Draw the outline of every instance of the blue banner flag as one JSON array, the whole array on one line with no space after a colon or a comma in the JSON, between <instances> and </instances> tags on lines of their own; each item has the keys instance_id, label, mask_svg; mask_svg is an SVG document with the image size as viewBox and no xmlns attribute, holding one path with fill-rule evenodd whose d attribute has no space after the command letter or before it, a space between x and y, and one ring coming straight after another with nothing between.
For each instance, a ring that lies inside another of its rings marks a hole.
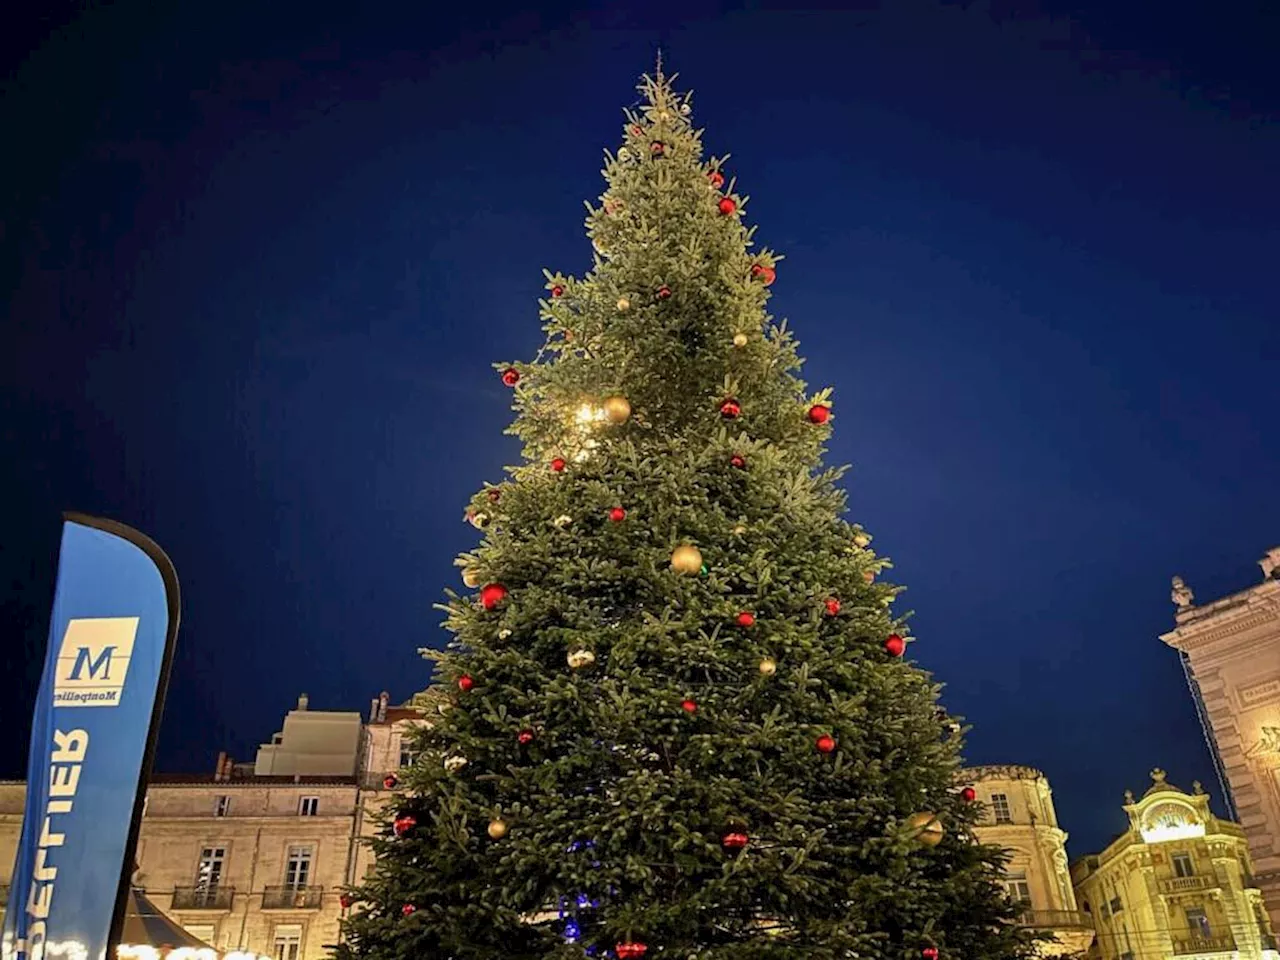
<instances>
[{"instance_id":1,"label":"blue banner flag","mask_svg":"<svg viewBox=\"0 0 1280 960\"><path fill-rule=\"evenodd\" d=\"M6 960L113 960L124 913L141 815L179 620L179 592L173 566L157 545L135 530L110 521L70 514L65 517L44 673L35 706L29 757L25 813L4 919L2 950Z\"/></svg>"}]
</instances>

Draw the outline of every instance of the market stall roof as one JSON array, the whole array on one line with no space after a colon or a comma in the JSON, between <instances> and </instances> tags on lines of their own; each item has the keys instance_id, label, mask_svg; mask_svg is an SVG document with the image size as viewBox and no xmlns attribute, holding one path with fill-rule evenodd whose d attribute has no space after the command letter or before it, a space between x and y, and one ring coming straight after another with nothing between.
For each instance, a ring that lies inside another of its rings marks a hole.
<instances>
[{"instance_id":1,"label":"market stall roof","mask_svg":"<svg viewBox=\"0 0 1280 960\"><path fill-rule=\"evenodd\" d=\"M136 886L130 890L121 936L119 943L133 945L147 945L157 948L177 948L210 949L209 945L190 934L156 907Z\"/></svg>"}]
</instances>

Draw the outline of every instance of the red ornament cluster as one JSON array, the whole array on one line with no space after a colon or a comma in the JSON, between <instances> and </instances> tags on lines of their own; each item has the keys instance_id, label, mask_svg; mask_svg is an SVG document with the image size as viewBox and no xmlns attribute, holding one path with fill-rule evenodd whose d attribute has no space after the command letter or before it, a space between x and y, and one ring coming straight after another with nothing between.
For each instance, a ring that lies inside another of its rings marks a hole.
<instances>
[{"instance_id":1,"label":"red ornament cluster","mask_svg":"<svg viewBox=\"0 0 1280 960\"><path fill-rule=\"evenodd\" d=\"M626 512L624 508L620 507L615 507L610 509L608 514L610 521L617 523L622 522L626 517Z\"/></svg>"},{"instance_id":2,"label":"red ornament cluster","mask_svg":"<svg viewBox=\"0 0 1280 960\"><path fill-rule=\"evenodd\" d=\"M630 126L630 131L633 135L638 136L642 135L643 130L638 124L634 124Z\"/></svg>"},{"instance_id":3,"label":"red ornament cluster","mask_svg":"<svg viewBox=\"0 0 1280 960\"><path fill-rule=\"evenodd\" d=\"M807 415L809 421L815 424L824 424L828 422L832 415L831 408L825 404L814 404L809 409Z\"/></svg>"},{"instance_id":4,"label":"red ornament cluster","mask_svg":"<svg viewBox=\"0 0 1280 960\"><path fill-rule=\"evenodd\" d=\"M513 387L517 385L521 378L519 371L514 368L507 368L502 372L501 377L503 384L509 387Z\"/></svg>"},{"instance_id":5,"label":"red ornament cluster","mask_svg":"<svg viewBox=\"0 0 1280 960\"><path fill-rule=\"evenodd\" d=\"M884 650L891 656L896 657L900 657L905 653L906 645L906 641L899 635L895 633L888 636L884 642Z\"/></svg>"},{"instance_id":6,"label":"red ornament cluster","mask_svg":"<svg viewBox=\"0 0 1280 960\"><path fill-rule=\"evenodd\" d=\"M660 141L653 141L650 145L650 153L655 157L661 157L665 155L666 148L664 143Z\"/></svg>"},{"instance_id":7,"label":"red ornament cluster","mask_svg":"<svg viewBox=\"0 0 1280 960\"><path fill-rule=\"evenodd\" d=\"M833 617L839 614L841 609L841 603L839 599L834 597L829 597L824 602L824 606L826 614Z\"/></svg>"},{"instance_id":8,"label":"red ornament cluster","mask_svg":"<svg viewBox=\"0 0 1280 960\"><path fill-rule=\"evenodd\" d=\"M815 740L815 745L818 751L824 754L830 754L836 749L836 742L834 738L828 734L824 734Z\"/></svg>"},{"instance_id":9,"label":"red ornament cluster","mask_svg":"<svg viewBox=\"0 0 1280 960\"><path fill-rule=\"evenodd\" d=\"M526 728L519 731L517 738L518 743L522 745L526 745L532 742L536 738L533 730Z\"/></svg>"},{"instance_id":10,"label":"red ornament cluster","mask_svg":"<svg viewBox=\"0 0 1280 960\"><path fill-rule=\"evenodd\" d=\"M550 467L552 471L558 473L563 472L567 465L565 458L557 457L550 460Z\"/></svg>"},{"instance_id":11,"label":"red ornament cluster","mask_svg":"<svg viewBox=\"0 0 1280 960\"><path fill-rule=\"evenodd\" d=\"M463 674L458 678L457 683L460 690L465 693L473 689L475 681L469 674Z\"/></svg>"},{"instance_id":12,"label":"red ornament cluster","mask_svg":"<svg viewBox=\"0 0 1280 960\"><path fill-rule=\"evenodd\" d=\"M727 216L734 214L737 209L737 204L731 197L722 197L718 203L718 209L721 214Z\"/></svg>"},{"instance_id":13,"label":"red ornament cluster","mask_svg":"<svg viewBox=\"0 0 1280 960\"><path fill-rule=\"evenodd\" d=\"M737 400L733 398L727 398L721 404L719 410L721 416L725 419L737 419L741 414L741 407Z\"/></svg>"},{"instance_id":14,"label":"red ornament cluster","mask_svg":"<svg viewBox=\"0 0 1280 960\"><path fill-rule=\"evenodd\" d=\"M974 802L976 799L976 790L970 786L966 786L961 791L961 796L962 800L968 803Z\"/></svg>"},{"instance_id":15,"label":"red ornament cluster","mask_svg":"<svg viewBox=\"0 0 1280 960\"><path fill-rule=\"evenodd\" d=\"M934 946L929 946L922 949L921 953L923 960L937 960L939 953L938 948Z\"/></svg>"},{"instance_id":16,"label":"red ornament cluster","mask_svg":"<svg viewBox=\"0 0 1280 960\"><path fill-rule=\"evenodd\" d=\"M693 714L698 710L698 705L694 699L686 699L682 701L681 707L686 713Z\"/></svg>"},{"instance_id":17,"label":"red ornament cluster","mask_svg":"<svg viewBox=\"0 0 1280 960\"><path fill-rule=\"evenodd\" d=\"M399 782L398 778L394 774L390 774L384 778L383 783L384 788L390 790L394 789L398 786Z\"/></svg>"},{"instance_id":18,"label":"red ornament cluster","mask_svg":"<svg viewBox=\"0 0 1280 960\"><path fill-rule=\"evenodd\" d=\"M657 299L662 300L666 300L670 298L672 294L670 287L664 284L665 285L660 286L656 292Z\"/></svg>"},{"instance_id":19,"label":"red ornament cluster","mask_svg":"<svg viewBox=\"0 0 1280 960\"><path fill-rule=\"evenodd\" d=\"M550 290L552 297L558 298L564 294L565 288L559 284L554 284Z\"/></svg>"},{"instance_id":20,"label":"red ornament cluster","mask_svg":"<svg viewBox=\"0 0 1280 960\"><path fill-rule=\"evenodd\" d=\"M772 267L757 263L752 265L750 272L752 278L760 280L766 286L772 285L776 278L776 270Z\"/></svg>"},{"instance_id":21,"label":"red ornament cluster","mask_svg":"<svg viewBox=\"0 0 1280 960\"><path fill-rule=\"evenodd\" d=\"M644 956L648 948L645 943L628 941L619 943L615 945L615 952L619 960L638 960Z\"/></svg>"},{"instance_id":22,"label":"red ornament cluster","mask_svg":"<svg viewBox=\"0 0 1280 960\"><path fill-rule=\"evenodd\" d=\"M487 490L487 497L490 503L496 503L501 499L501 492L499 488L494 487Z\"/></svg>"},{"instance_id":23,"label":"red ornament cluster","mask_svg":"<svg viewBox=\"0 0 1280 960\"><path fill-rule=\"evenodd\" d=\"M417 911L416 906L410 903L404 903L401 909L402 916L408 917Z\"/></svg>"},{"instance_id":24,"label":"red ornament cluster","mask_svg":"<svg viewBox=\"0 0 1280 960\"><path fill-rule=\"evenodd\" d=\"M492 610L498 606L508 595L507 588L501 584L497 583L490 583L482 587L480 595L481 603L485 610Z\"/></svg>"},{"instance_id":25,"label":"red ornament cluster","mask_svg":"<svg viewBox=\"0 0 1280 960\"><path fill-rule=\"evenodd\" d=\"M754 626L756 619L753 613L749 611L743 611L736 615L736 623L740 626L746 628Z\"/></svg>"},{"instance_id":26,"label":"red ornament cluster","mask_svg":"<svg viewBox=\"0 0 1280 960\"><path fill-rule=\"evenodd\" d=\"M730 459L730 465L738 469L744 469L746 466L746 460L742 455L734 454Z\"/></svg>"},{"instance_id":27,"label":"red ornament cluster","mask_svg":"<svg viewBox=\"0 0 1280 960\"><path fill-rule=\"evenodd\" d=\"M340 896L339 900L341 908L344 910L350 909L354 901L350 895L345 893Z\"/></svg>"},{"instance_id":28,"label":"red ornament cluster","mask_svg":"<svg viewBox=\"0 0 1280 960\"><path fill-rule=\"evenodd\" d=\"M393 823L393 831L397 837L402 837L414 828L417 824L416 818L410 815L405 815L397 818Z\"/></svg>"},{"instance_id":29,"label":"red ornament cluster","mask_svg":"<svg viewBox=\"0 0 1280 960\"><path fill-rule=\"evenodd\" d=\"M739 831L729 831L722 838L722 844L725 849L736 852L745 848L749 843L749 837L747 833Z\"/></svg>"},{"instance_id":30,"label":"red ornament cluster","mask_svg":"<svg viewBox=\"0 0 1280 960\"><path fill-rule=\"evenodd\" d=\"M725 181L724 175L720 171L714 170L708 174L709 181L712 187L718 189L724 185Z\"/></svg>"}]
</instances>

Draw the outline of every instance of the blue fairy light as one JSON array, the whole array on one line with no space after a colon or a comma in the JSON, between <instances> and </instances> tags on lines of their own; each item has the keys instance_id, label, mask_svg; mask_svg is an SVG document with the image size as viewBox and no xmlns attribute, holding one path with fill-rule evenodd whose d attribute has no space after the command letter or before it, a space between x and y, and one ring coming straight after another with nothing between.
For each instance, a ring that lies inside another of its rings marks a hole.
<instances>
[{"instance_id":1,"label":"blue fairy light","mask_svg":"<svg viewBox=\"0 0 1280 960\"><path fill-rule=\"evenodd\" d=\"M569 942L575 942L579 939L581 932L579 925L575 920L571 919L564 923L563 934L564 938Z\"/></svg>"}]
</instances>

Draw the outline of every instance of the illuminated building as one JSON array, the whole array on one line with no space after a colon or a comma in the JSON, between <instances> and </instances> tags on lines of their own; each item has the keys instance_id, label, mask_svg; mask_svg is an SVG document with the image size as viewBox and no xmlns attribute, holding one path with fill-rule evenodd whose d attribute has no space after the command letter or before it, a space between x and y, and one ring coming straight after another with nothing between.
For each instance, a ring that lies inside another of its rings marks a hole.
<instances>
[{"instance_id":1,"label":"illuminated building","mask_svg":"<svg viewBox=\"0 0 1280 960\"><path fill-rule=\"evenodd\" d=\"M1190 795L1167 782L1164 770L1152 771L1153 784L1139 800L1126 791L1124 808L1130 828L1101 852L1074 863L1071 872L1080 908L1092 914L1098 937L1090 954L1104 960L1161 960L1172 957L1190 960L1280 960L1262 899L1254 879L1244 831L1236 823L1216 818L1209 809L1209 796L1195 783Z\"/></svg>"},{"instance_id":2,"label":"illuminated building","mask_svg":"<svg viewBox=\"0 0 1280 960\"><path fill-rule=\"evenodd\" d=\"M1197 605L1190 587L1175 576L1172 596L1176 609L1176 627L1160 639L1179 651L1224 790L1230 815L1237 819L1247 838L1256 876L1273 928L1280 924L1280 548L1274 548L1260 562L1264 581L1225 598Z\"/></svg>"},{"instance_id":3,"label":"illuminated building","mask_svg":"<svg viewBox=\"0 0 1280 960\"><path fill-rule=\"evenodd\" d=\"M957 782L975 789L977 802L984 804L985 818L973 831L980 842L1002 847L1009 853L1005 883L1010 896L1021 905L1021 923L1053 934L1055 942L1042 944L1039 951L1049 957L1081 954L1094 938L1091 918L1078 909L1069 873L1065 845L1068 835L1059 828L1048 779L1039 771L1025 766L981 766L960 770Z\"/></svg>"}]
</instances>

